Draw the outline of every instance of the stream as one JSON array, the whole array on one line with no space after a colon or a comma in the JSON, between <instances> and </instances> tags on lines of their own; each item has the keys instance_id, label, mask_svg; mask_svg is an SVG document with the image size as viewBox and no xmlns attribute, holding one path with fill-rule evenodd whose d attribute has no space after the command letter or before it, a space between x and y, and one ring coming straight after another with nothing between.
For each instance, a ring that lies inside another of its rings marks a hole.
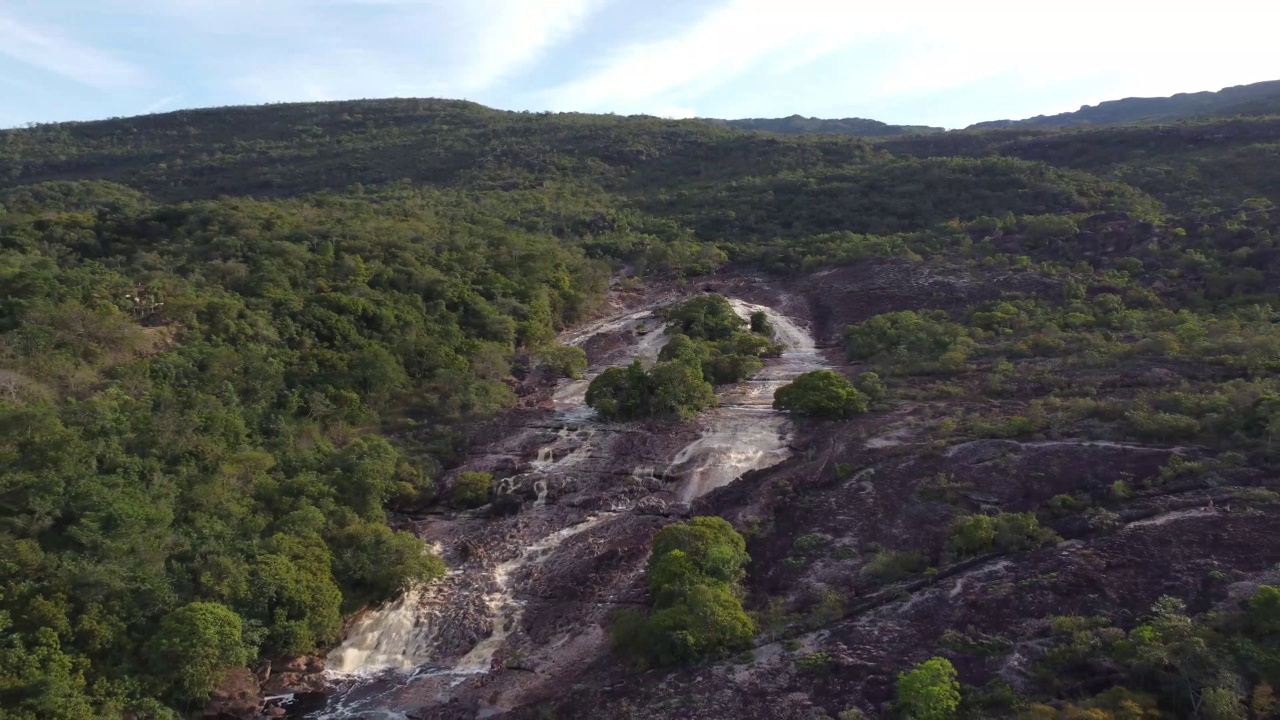
<instances>
[{"instance_id":1,"label":"stream","mask_svg":"<svg viewBox=\"0 0 1280 720\"><path fill-rule=\"evenodd\" d=\"M330 720L341 718L403 720L407 708L446 702L466 683L491 673L507 657L513 636L520 633L525 604L512 584L521 574L534 573L569 539L588 534L621 519L631 507L625 503L564 519L554 513L544 519L565 524L521 546L513 545L501 562L465 563L432 588L413 588L395 600L354 619L343 643L327 655L327 672L333 693L320 708L289 708L291 716ZM774 391L802 373L826 367L805 325L768 307L731 299L735 311L745 319L755 311L766 311L785 350L779 358L765 359L763 370L750 381L720 389L718 405L695 420L697 437L663 460L628 468L633 477L673 478L672 500L687 503L751 471L775 465L788 457L792 426L786 415L771 408ZM558 510L546 502L549 485L611 455L608 439L627 429L598 420L584 399L591 380L609 367L626 365L636 358L651 366L668 338L652 307L618 312L561 336L560 343L580 346L595 337L617 333L628 341L593 365L582 379L561 381L554 390L547 426L560 430L539 429L539 445L519 475L499 481L498 493L527 485L538 498L520 512L524 517ZM442 653L440 636L459 597L478 598L491 627L464 655ZM420 689L410 702L400 691L410 685ZM496 705L482 711L483 717L507 709Z\"/></svg>"}]
</instances>

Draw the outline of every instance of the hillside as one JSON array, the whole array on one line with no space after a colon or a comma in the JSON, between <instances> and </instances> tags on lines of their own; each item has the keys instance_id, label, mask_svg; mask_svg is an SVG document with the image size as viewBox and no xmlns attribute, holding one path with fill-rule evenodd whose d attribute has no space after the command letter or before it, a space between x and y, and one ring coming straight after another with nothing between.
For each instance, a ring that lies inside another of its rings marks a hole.
<instances>
[{"instance_id":1,"label":"hillside","mask_svg":"<svg viewBox=\"0 0 1280 720\"><path fill-rule=\"evenodd\" d=\"M1221 117L1272 115L1280 111L1280 80L1276 80L1194 93L1179 93L1169 97L1145 98L1134 97L1102 102L1095 106L1083 106L1077 111L1017 120L999 120L977 123L968 129L1008 128L1013 127L1061 128L1091 125L1167 122L1176 120Z\"/></svg>"},{"instance_id":2,"label":"hillside","mask_svg":"<svg viewBox=\"0 0 1280 720\"><path fill-rule=\"evenodd\" d=\"M943 132L942 127L890 125L879 121L859 118L825 119L793 115L783 118L763 118L724 120L708 120L708 122L744 130L792 135L842 135L872 137Z\"/></svg>"},{"instance_id":3,"label":"hillside","mask_svg":"<svg viewBox=\"0 0 1280 720\"><path fill-rule=\"evenodd\" d=\"M694 120L501 112L455 100L393 100L222 108L0 132L0 719L254 717L288 698L300 717L565 718L1133 718L1266 717L1280 681L1280 384L1279 117L1074 129L1012 128L866 138L750 132Z\"/></svg>"}]
</instances>

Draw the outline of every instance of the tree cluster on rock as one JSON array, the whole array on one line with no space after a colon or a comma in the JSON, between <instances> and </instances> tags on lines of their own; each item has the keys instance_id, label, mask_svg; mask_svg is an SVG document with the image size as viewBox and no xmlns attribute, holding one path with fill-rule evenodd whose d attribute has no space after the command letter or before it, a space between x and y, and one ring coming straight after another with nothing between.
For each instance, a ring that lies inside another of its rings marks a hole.
<instances>
[{"instance_id":1,"label":"tree cluster on rock","mask_svg":"<svg viewBox=\"0 0 1280 720\"><path fill-rule=\"evenodd\" d=\"M766 322L753 324L763 332L745 331L748 322L737 315L729 301L722 296L713 294L694 298L670 308L665 313L671 338L661 351L656 365L648 371L638 360L625 368L609 368L591 382L586 397L586 403L606 418L624 420L651 418L689 419L715 402L714 386L739 382L759 372L764 367L760 358L778 355L782 347L772 340L772 327Z\"/></svg>"},{"instance_id":2,"label":"tree cluster on rock","mask_svg":"<svg viewBox=\"0 0 1280 720\"><path fill-rule=\"evenodd\" d=\"M664 527L654 538L646 576L650 593L651 609L647 614L633 611L621 611L616 617L611 631L615 648L643 664L670 665L690 662L706 656L720 656L749 646L755 631L754 623L743 609L741 584L749 560L743 539L726 520L703 516Z\"/></svg>"}]
</instances>

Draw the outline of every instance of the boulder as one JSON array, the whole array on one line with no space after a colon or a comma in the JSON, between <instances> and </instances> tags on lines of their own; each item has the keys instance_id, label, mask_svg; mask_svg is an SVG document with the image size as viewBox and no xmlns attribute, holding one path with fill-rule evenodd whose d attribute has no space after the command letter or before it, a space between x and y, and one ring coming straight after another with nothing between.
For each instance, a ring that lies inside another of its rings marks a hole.
<instances>
[{"instance_id":1,"label":"boulder","mask_svg":"<svg viewBox=\"0 0 1280 720\"><path fill-rule=\"evenodd\" d=\"M226 670L222 681L212 695L203 713L205 720L257 720L265 702L263 692L256 676L246 668L232 668Z\"/></svg>"},{"instance_id":2,"label":"boulder","mask_svg":"<svg viewBox=\"0 0 1280 720\"><path fill-rule=\"evenodd\" d=\"M273 663L269 678L262 686L265 691L272 694L321 694L326 692L327 686L324 674L325 665L323 658L307 655L284 656Z\"/></svg>"}]
</instances>

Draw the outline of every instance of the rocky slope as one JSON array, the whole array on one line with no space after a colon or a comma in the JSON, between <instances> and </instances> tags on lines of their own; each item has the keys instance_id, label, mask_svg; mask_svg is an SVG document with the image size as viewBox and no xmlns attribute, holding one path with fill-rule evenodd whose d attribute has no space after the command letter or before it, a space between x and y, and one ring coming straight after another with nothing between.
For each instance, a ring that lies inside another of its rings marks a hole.
<instances>
[{"instance_id":1,"label":"rocky slope","mask_svg":"<svg viewBox=\"0 0 1280 720\"><path fill-rule=\"evenodd\" d=\"M1205 448L1063 437L1022 440L940 440L939 421L953 413L980 410L942 399L892 397L874 412L845 422L791 422L751 397L806 368L844 363L830 347L844 325L898 309L956 308L1015 289L1030 295L1054 296L1060 289L1041 276L885 259L773 285L749 278L713 279L693 286L734 297L742 311L761 305L790 333L791 352L765 369L760 383L728 390L720 408L686 425L598 423L581 405L584 380L542 389L540 407L507 414L479 433L466 468L494 471L507 499L490 509L418 519L417 532L441 549L452 571L443 583L358 619L329 661L332 698L307 710L310 717L812 718L856 708L875 715L892 699L896 673L939 653L954 661L964 683L978 688L997 679L1020 691L1044 681L1034 668L1047 647L1051 615L1102 616L1130 626L1162 595L1182 598L1193 613L1231 604L1273 575L1280 558L1279 508L1254 491L1278 482L1244 467L1208 482L1193 478L1159 481L1173 457L1191 463L1212 456ZM723 515L748 537L752 559L748 603L762 623L757 648L744 656L691 668L637 672L609 653L606 627L615 608L645 603L643 569L651 536L668 521L691 513ZM954 560L942 553L949 522L961 512L1041 511L1062 495L1104 497L1118 478L1138 490L1097 515L1066 509L1051 522L1059 541L1037 550ZM610 365L656 356L662 336L652 309L674 297L670 292L614 293L612 309L600 322L565 336L588 350L593 374ZM888 553L913 554L931 570L892 574L880 563ZM1148 382L1140 375L1113 378L1121 388ZM820 673L805 660L822 657Z\"/></svg>"}]
</instances>

